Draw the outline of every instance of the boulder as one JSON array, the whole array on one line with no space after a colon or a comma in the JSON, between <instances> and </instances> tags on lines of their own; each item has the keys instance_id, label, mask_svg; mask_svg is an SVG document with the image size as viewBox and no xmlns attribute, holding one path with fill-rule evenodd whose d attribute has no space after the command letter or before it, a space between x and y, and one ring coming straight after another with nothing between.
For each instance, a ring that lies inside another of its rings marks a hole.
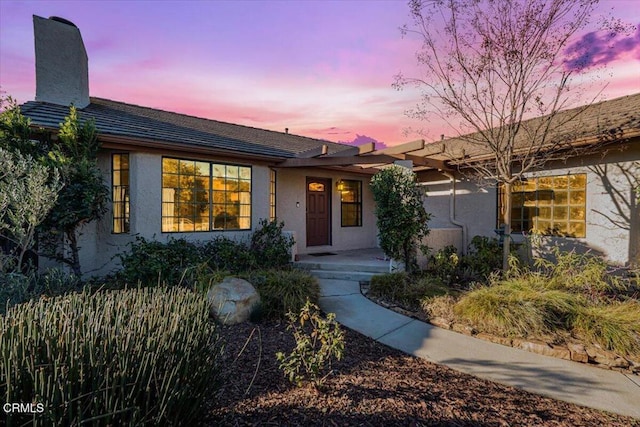
<instances>
[{"instance_id":1,"label":"boulder","mask_svg":"<svg viewBox=\"0 0 640 427\"><path fill-rule=\"evenodd\" d=\"M227 277L220 283L215 285L210 288L207 295L210 309L210 314L224 324L234 324L244 322L248 320L252 312L260 304L260 297L254 286L245 280L233 277Z\"/></svg>"}]
</instances>

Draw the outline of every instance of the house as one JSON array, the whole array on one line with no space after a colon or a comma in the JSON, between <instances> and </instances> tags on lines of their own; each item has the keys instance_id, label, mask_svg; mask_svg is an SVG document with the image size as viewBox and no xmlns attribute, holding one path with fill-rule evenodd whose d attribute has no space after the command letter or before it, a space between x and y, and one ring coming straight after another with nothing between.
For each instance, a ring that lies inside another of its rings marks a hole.
<instances>
[{"instance_id":1,"label":"house","mask_svg":"<svg viewBox=\"0 0 640 427\"><path fill-rule=\"evenodd\" d=\"M363 157L359 162L381 164L405 159L402 156L375 150L373 144L355 147L295 135L216 121L98 98L90 97L87 54L78 28L70 22L56 17L48 19L34 16L36 63L36 99L21 106L23 114L31 119L33 125L55 134L72 104L77 107L80 120L94 119L102 146L98 161L106 183L112 190L112 203L103 220L83 227L80 244L82 269L89 274L104 274L114 267L113 257L139 236L161 240L177 237L203 241L220 234L234 239L246 238L258 225L261 219L278 218L295 237L297 254L375 247L377 236L372 195L368 185L375 168L353 166L355 158Z\"/></svg>"},{"instance_id":2,"label":"house","mask_svg":"<svg viewBox=\"0 0 640 427\"><path fill-rule=\"evenodd\" d=\"M376 151L373 144L355 147L300 136L211 120L89 96L88 58L77 26L63 19L34 17L36 56L36 100L21 106L34 125L55 133L73 103L78 109L80 120L94 119L103 148L97 161L112 192L112 203L103 220L85 226L81 240L81 265L88 274L105 274L115 267L114 255L123 251L136 235L163 240L176 236L201 241L220 235L236 239L246 238L262 219L278 218L295 238L295 255L376 247L377 233L373 198L369 188L370 178L379 168L394 162L413 167L429 192L424 204L432 216L429 246L436 249L451 244L464 250L473 235L495 236L500 206L498 188L480 186L465 178L464 167L455 159L482 160L487 153L475 151L464 138L428 144L420 140ZM516 190L512 215L515 232L526 232L533 229L549 236L549 244L597 251L616 263L627 264L638 258L639 235L638 204L631 192L638 185L640 152L640 94L589 106L572 125L580 130L580 137L570 142L574 145L589 144L595 130L612 129L618 136L601 152L588 156L575 156L564 162L550 162L545 169L535 172Z\"/></svg>"},{"instance_id":3,"label":"house","mask_svg":"<svg viewBox=\"0 0 640 427\"><path fill-rule=\"evenodd\" d=\"M618 265L640 265L640 127L640 93L631 95L562 111L556 115L531 119L520 124L524 130L515 144L515 152L527 150L530 142L524 135L531 134L540 126L550 126L549 142L542 152L546 162L543 166L525 174L525 181L515 184L513 190L513 204L511 209L512 239L523 244L528 236L533 239L533 252L547 251L553 247L597 254ZM413 156L424 157L443 162L456 170L455 176L432 169L415 167L420 180L428 184L427 210L432 213L431 228L450 228L458 232L456 246L463 249L474 235L498 235L493 231L498 229L503 205L503 197L499 187L478 185L472 179L464 178L473 166L491 160L491 154L479 144L473 134L424 145L422 149L409 152Z\"/></svg>"}]
</instances>

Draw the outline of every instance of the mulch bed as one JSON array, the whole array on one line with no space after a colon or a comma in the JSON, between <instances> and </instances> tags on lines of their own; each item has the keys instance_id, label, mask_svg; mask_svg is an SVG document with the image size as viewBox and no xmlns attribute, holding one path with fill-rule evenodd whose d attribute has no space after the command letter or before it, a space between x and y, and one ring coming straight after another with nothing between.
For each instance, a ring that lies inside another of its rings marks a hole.
<instances>
[{"instance_id":1,"label":"mulch bed","mask_svg":"<svg viewBox=\"0 0 640 427\"><path fill-rule=\"evenodd\" d=\"M346 342L344 358L333 365L334 372L319 390L310 385L300 388L290 384L279 369L275 355L277 351L290 352L295 343L285 323L267 322L258 324L244 324L220 327L220 334L227 344L223 363L224 381L218 395L211 399L210 418L204 421L211 426L226 425L367 426L409 426L432 425L469 426L640 426L640 420L610 414L555 400L478 378L404 354L343 327Z\"/></svg>"}]
</instances>

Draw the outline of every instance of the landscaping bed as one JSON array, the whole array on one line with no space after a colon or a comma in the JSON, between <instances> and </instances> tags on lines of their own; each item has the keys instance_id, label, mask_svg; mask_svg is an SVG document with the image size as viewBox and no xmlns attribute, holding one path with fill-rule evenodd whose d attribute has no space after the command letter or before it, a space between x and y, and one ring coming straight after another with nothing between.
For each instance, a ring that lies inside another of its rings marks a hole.
<instances>
[{"instance_id":1,"label":"landscaping bed","mask_svg":"<svg viewBox=\"0 0 640 427\"><path fill-rule=\"evenodd\" d=\"M279 351L291 351L294 341L284 322L265 322L258 324L249 323L220 327L219 331L226 344L225 356L222 361L222 370L226 376L219 394L210 399L210 416L204 421L209 425L359 425L367 426L392 425L480 425L493 426L508 425L591 426L596 425L619 426L640 425L640 421L562 402L464 374L402 353L345 328L345 351L343 359L333 365L334 372L319 389L309 385L299 388L291 384L279 369L275 354Z\"/></svg>"},{"instance_id":2,"label":"landscaping bed","mask_svg":"<svg viewBox=\"0 0 640 427\"><path fill-rule=\"evenodd\" d=\"M494 335L484 332L480 332L470 325L439 317L430 317L420 310L414 310L409 307L405 307L378 297L372 297L367 294L367 287L363 287L362 291L365 296L377 304L396 312L441 328L450 330L487 341L524 350L543 355L581 363L587 363L596 367L640 375L640 362L628 357L624 357L595 345L585 345L576 341L559 343L553 338L546 340L537 338L531 339L506 337Z\"/></svg>"}]
</instances>

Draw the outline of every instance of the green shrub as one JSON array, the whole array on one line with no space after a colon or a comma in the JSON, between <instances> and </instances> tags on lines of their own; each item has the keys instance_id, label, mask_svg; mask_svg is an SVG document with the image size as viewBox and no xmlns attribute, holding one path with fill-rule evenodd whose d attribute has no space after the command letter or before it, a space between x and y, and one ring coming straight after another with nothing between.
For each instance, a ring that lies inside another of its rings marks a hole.
<instances>
[{"instance_id":1,"label":"green shrub","mask_svg":"<svg viewBox=\"0 0 640 427\"><path fill-rule=\"evenodd\" d=\"M262 315L268 318L285 318L289 312L298 313L309 299L312 303L317 303L320 293L319 285L316 279L305 272L298 270L262 270L246 273L241 276L254 285L261 297L261 307Z\"/></svg>"},{"instance_id":2,"label":"green shrub","mask_svg":"<svg viewBox=\"0 0 640 427\"><path fill-rule=\"evenodd\" d=\"M429 264L429 270L438 277L445 283L453 283L455 280L459 266L460 260L455 246L449 245L436 252L432 257Z\"/></svg>"},{"instance_id":3,"label":"green shrub","mask_svg":"<svg viewBox=\"0 0 640 427\"><path fill-rule=\"evenodd\" d=\"M288 313L289 323L288 329L292 330L296 343L294 350L288 355L278 351L276 358L280 363L280 367L291 382L300 387L304 381L308 381L317 386L321 385L330 373L332 359L341 360L344 350L344 335L335 319L335 314L329 313L325 320L320 314L319 308L308 300L297 314Z\"/></svg>"},{"instance_id":4,"label":"green shrub","mask_svg":"<svg viewBox=\"0 0 640 427\"><path fill-rule=\"evenodd\" d=\"M579 310L572 324L574 334L586 341L599 344L605 349L610 350L622 355L633 356L638 360L640 356L640 302L633 300L622 302L615 302L607 304L587 306Z\"/></svg>"},{"instance_id":5,"label":"green shrub","mask_svg":"<svg viewBox=\"0 0 640 427\"><path fill-rule=\"evenodd\" d=\"M36 425L78 425L84 423L99 425L165 425L188 424L202 419L204 399L209 397L217 378L219 348L214 325L208 319L207 298L184 289L146 288L120 291L101 292L91 295L87 292L28 302L10 309L6 316L0 316L0 381L4 402L32 402L44 404L44 413L31 417L14 414L8 420L9 425L21 425L32 422Z\"/></svg>"},{"instance_id":6,"label":"green shrub","mask_svg":"<svg viewBox=\"0 0 640 427\"><path fill-rule=\"evenodd\" d=\"M0 273L0 314L4 314L7 308L42 296L51 297L65 294L66 293L80 291L83 287L83 283L77 276L67 273L61 269L51 269L40 275L35 272L31 272L26 274L16 273Z\"/></svg>"},{"instance_id":7,"label":"green shrub","mask_svg":"<svg viewBox=\"0 0 640 427\"><path fill-rule=\"evenodd\" d=\"M270 221L263 219L260 222L260 227L252 234L250 248L255 258L256 262L258 268L273 268L285 266L289 264L291 260L291 249L294 244L294 240L292 236L288 236L283 233L284 222Z\"/></svg>"},{"instance_id":8,"label":"green shrub","mask_svg":"<svg viewBox=\"0 0 640 427\"><path fill-rule=\"evenodd\" d=\"M420 301L425 298L444 295L453 291L441 282L438 278L428 275L417 276L408 274L404 272L398 272L396 273L389 273L372 277L369 291L372 296L384 298L386 300L403 306L409 308L416 308L420 306Z\"/></svg>"},{"instance_id":9,"label":"green shrub","mask_svg":"<svg viewBox=\"0 0 640 427\"><path fill-rule=\"evenodd\" d=\"M122 268L116 275L118 281L130 285L135 286L140 283L145 286L151 286L159 284L176 285L180 283L185 284L185 271L199 264L204 261L199 247L183 238L177 239L170 237L166 243L146 239L142 237L136 237L136 241L131 243L129 252L118 255Z\"/></svg>"},{"instance_id":10,"label":"green shrub","mask_svg":"<svg viewBox=\"0 0 640 427\"><path fill-rule=\"evenodd\" d=\"M202 253L208 265L214 270L218 270L229 271L235 273L254 269L256 265L256 257L245 242L232 240L224 236L218 236L206 242L202 246Z\"/></svg>"},{"instance_id":11,"label":"green shrub","mask_svg":"<svg viewBox=\"0 0 640 427\"><path fill-rule=\"evenodd\" d=\"M502 269L502 249L498 240L494 238L490 238L485 236L474 236L469 246L468 254L461 259L460 268L472 272L469 276L473 276L474 280L485 280L492 272Z\"/></svg>"},{"instance_id":12,"label":"green shrub","mask_svg":"<svg viewBox=\"0 0 640 427\"><path fill-rule=\"evenodd\" d=\"M454 312L459 316L477 326L484 331L506 336L541 336L559 329L567 329L583 302L580 296L559 290L545 289L543 285L533 286L531 280L515 278L503 281L496 285L480 288L468 293L460 299L454 307Z\"/></svg>"}]
</instances>

